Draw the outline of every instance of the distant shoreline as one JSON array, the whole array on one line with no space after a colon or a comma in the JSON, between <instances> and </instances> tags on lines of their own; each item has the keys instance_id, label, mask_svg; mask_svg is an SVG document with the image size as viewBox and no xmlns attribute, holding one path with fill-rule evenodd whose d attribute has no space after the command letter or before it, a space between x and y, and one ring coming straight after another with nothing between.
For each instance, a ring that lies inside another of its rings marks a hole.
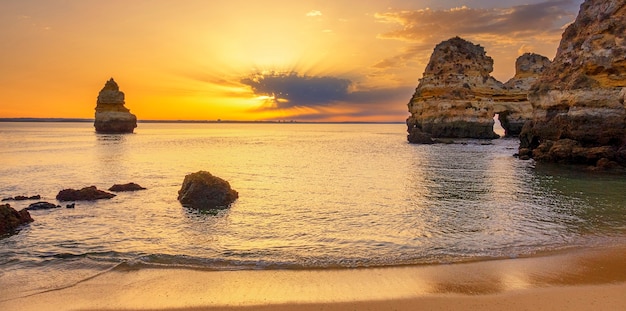
<instances>
[{"instance_id":1,"label":"distant shoreline","mask_svg":"<svg viewBox=\"0 0 626 311\"><path fill-rule=\"evenodd\" d=\"M405 121L387 122L360 121L322 122L310 121L282 120L277 121L275 120L256 120L252 121L234 120L138 120L137 123L227 123L248 124L246 123L255 124L405 124ZM0 118L0 122L56 122L79 123L89 123L94 122L94 119L74 118Z\"/></svg>"}]
</instances>

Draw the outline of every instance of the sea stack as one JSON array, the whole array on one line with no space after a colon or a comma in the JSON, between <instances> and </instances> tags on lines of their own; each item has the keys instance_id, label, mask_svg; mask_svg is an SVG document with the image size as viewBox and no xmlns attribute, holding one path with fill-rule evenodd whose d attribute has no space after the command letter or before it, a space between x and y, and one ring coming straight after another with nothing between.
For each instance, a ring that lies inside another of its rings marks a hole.
<instances>
[{"instance_id":1,"label":"sea stack","mask_svg":"<svg viewBox=\"0 0 626 311\"><path fill-rule=\"evenodd\" d=\"M95 120L94 125L97 133L132 133L137 126L137 119L135 115L130 113L130 110L125 107L124 93L120 91L117 83L112 78L105 83L105 85L98 95L95 116Z\"/></svg>"},{"instance_id":2,"label":"sea stack","mask_svg":"<svg viewBox=\"0 0 626 311\"><path fill-rule=\"evenodd\" d=\"M409 143L432 143L437 141L432 138L466 138L491 139L500 137L493 131L494 122L493 118L497 113L507 136L517 136L520 132L523 124L531 118L532 108L527 99L527 88L524 83L511 82L511 87L506 86L490 75L493 70L493 59L486 54L484 48L458 37L437 44L417 88L408 105L411 116L407 119ZM522 60L534 57L525 56ZM534 69L525 71L531 73ZM520 77L527 74L520 73Z\"/></svg>"},{"instance_id":3,"label":"sea stack","mask_svg":"<svg viewBox=\"0 0 626 311\"><path fill-rule=\"evenodd\" d=\"M626 11L626 0L587 0L581 6L576 20L564 32L553 63L544 72L530 90L529 99L533 108L532 120L526 124L520 137L520 157L531 157L538 161L592 165L598 167L607 167L626 166Z\"/></svg>"}]
</instances>

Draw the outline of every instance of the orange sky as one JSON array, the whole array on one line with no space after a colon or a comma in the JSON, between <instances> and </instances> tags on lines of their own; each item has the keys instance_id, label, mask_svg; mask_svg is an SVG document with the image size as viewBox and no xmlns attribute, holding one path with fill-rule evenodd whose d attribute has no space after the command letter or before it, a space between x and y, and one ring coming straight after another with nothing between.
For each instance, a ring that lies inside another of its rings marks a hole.
<instances>
[{"instance_id":1,"label":"orange sky","mask_svg":"<svg viewBox=\"0 0 626 311\"><path fill-rule=\"evenodd\" d=\"M457 35L483 46L495 62L494 76L504 82L514 75L514 60L524 52L536 52L553 59L564 26L573 21L582 0L500 0L449 1L413 0L367 1L345 0L291 1L115 0L3 0L0 11L0 69L0 117L47 117L92 118L98 92L110 77L114 77L126 95L126 106L141 119L355 121L403 121L408 114L406 106L436 44Z\"/></svg>"}]
</instances>

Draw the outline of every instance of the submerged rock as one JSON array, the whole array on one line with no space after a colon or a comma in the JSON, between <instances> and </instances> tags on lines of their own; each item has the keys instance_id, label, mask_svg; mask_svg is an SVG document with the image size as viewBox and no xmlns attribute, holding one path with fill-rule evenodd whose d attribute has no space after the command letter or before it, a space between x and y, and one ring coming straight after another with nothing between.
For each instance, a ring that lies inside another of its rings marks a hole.
<instances>
[{"instance_id":1,"label":"submerged rock","mask_svg":"<svg viewBox=\"0 0 626 311\"><path fill-rule=\"evenodd\" d=\"M97 133L132 133L137 126L137 119L135 115L130 113L130 110L125 107L124 93L120 91L117 83L112 78L105 83L105 85L98 95L94 125Z\"/></svg>"},{"instance_id":2,"label":"submerged rock","mask_svg":"<svg viewBox=\"0 0 626 311\"><path fill-rule=\"evenodd\" d=\"M56 205L48 202L37 202L29 205L26 209L27 210L42 210L59 208L61 207L60 205Z\"/></svg>"},{"instance_id":3,"label":"submerged rock","mask_svg":"<svg viewBox=\"0 0 626 311\"><path fill-rule=\"evenodd\" d=\"M20 225L32 222L34 221L27 210L23 209L18 212L8 204L2 204L0 207L0 235L4 234L9 233L19 227Z\"/></svg>"},{"instance_id":4,"label":"submerged rock","mask_svg":"<svg viewBox=\"0 0 626 311\"><path fill-rule=\"evenodd\" d=\"M531 118L532 107L526 99L527 95L529 80L537 75L544 61L530 54L519 58L517 64L519 70L516 74L518 80L512 80L507 87L490 75L493 70L493 59L486 55L484 48L458 37L437 44L417 88L408 105L411 116L407 119L408 133L408 141L412 143L432 143L430 138L468 138L491 139L500 137L493 132L494 117L497 113L507 136L517 136L525 122ZM538 64L531 64L534 60Z\"/></svg>"},{"instance_id":5,"label":"submerged rock","mask_svg":"<svg viewBox=\"0 0 626 311\"><path fill-rule=\"evenodd\" d=\"M199 209L224 209L229 207L238 197L238 192L232 189L228 182L205 171L199 171L185 176L182 186L178 193L178 199L183 206Z\"/></svg>"},{"instance_id":6,"label":"submerged rock","mask_svg":"<svg viewBox=\"0 0 626 311\"><path fill-rule=\"evenodd\" d=\"M147 189L135 183L131 182L132 183L122 184L115 184L107 190L117 192L134 191L143 190Z\"/></svg>"},{"instance_id":7,"label":"submerged rock","mask_svg":"<svg viewBox=\"0 0 626 311\"><path fill-rule=\"evenodd\" d=\"M28 196L23 196L19 195L14 197L3 198L2 201L15 201L32 200L37 200L41 199L41 197L40 195Z\"/></svg>"},{"instance_id":8,"label":"submerged rock","mask_svg":"<svg viewBox=\"0 0 626 311\"><path fill-rule=\"evenodd\" d=\"M520 154L525 154L539 161L581 164L603 167L611 167L617 163L626 167L626 1L596 0L587 0L581 6L577 18L564 32L554 61L532 87L529 96L533 109L533 118L524 128L520 137Z\"/></svg>"},{"instance_id":9,"label":"submerged rock","mask_svg":"<svg viewBox=\"0 0 626 311\"><path fill-rule=\"evenodd\" d=\"M99 190L94 186L89 186L91 187L86 187L79 190L71 189L66 189L62 190L57 194L56 199L60 201L90 201L102 199L109 199L114 197L117 195L100 190Z\"/></svg>"}]
</instances>

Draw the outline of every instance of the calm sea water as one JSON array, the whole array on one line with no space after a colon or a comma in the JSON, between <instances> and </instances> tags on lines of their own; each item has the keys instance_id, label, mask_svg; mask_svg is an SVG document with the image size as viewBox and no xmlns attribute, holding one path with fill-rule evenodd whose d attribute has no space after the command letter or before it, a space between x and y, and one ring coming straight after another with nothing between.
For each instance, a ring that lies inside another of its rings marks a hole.
<instances>
[{"instance_id":1,"label":"calm sea water","mask_svg":"<svg viewBox=\"0 0 626 311\"><path fill-rule=\"evenodd\" d=\"M61 189L91 186L106 189L116 183L136 182L149 190L119 194L111 200L77 203L75 208L30 212L35 222L21 228L18 234L0 237L0 292L16 285L22 293L66 286L115 267L180 266L213 269L287 269L356 267L442 263L524 256L547 251L609 243L623 243L626 229L626 177L544 165L513 158L519 142L505 139L490 141L467 140L462 144L438 145L411 145L407 143L404 124L140 124L134 135L96 135L91 123L0 123L0 197L41 194L45 201L56 203L55 196ZM183 208L176 199L185 174L205 170L229 181L241 196L231 207L212 216ZM18 210L34 201L9 202Z\"/></svg>"}]
</instances>

